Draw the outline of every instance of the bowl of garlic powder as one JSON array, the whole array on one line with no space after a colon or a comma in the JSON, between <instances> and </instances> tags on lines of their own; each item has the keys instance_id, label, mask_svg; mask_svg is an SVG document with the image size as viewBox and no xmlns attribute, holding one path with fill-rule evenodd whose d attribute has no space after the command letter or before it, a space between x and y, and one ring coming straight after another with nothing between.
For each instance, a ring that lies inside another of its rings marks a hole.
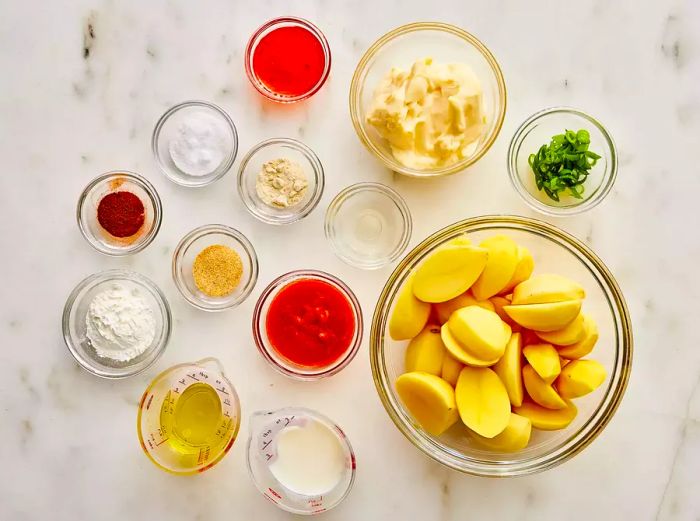
<instances>
[{"instance_id":1,"label":"bowl of garlic powder","mask_svg":"<svg viewBox=\"0 0 700 521\"><path fill-rule=\"evenodd\" d=\"M105 378L123 378L140 373L155 363L165 350L171 334L171 311L164 294L150 279L135 272L116 269L93 274L81 281L68 297L63 314L63 336L68 349L79 364L90 373Z\"/></svg>"},{"instance_id":2,"label":"bowl of garlic powder","mask_svg":"<svg viewBox=\"0 0 700 521\"><path fill-rule=\"evenodd\" d=\"M238 192L246 207L252 215L264 222L272 224L289 224L303 219L316 207L322 195L324 187L324 173L322 164L314 152L307 146L299 141L289 138L272 138L255 145L242 160L238 172Z\"/></svg>"}]
</instances>

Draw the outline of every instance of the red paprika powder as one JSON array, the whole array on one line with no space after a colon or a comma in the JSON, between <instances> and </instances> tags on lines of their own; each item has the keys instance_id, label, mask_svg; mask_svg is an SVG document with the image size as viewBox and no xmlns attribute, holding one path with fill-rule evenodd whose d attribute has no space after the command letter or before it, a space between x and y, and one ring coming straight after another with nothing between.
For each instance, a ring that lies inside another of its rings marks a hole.
<instances>
[{"instance_id":1,"label":"red paprika powder","mask_svg":"<svg viewBox=\"0 0 700 521\"><path fill-rule=\"evenodd\" d=\"M122 238L132 236L138 232L144 224L145 218L145 211L144 206L140 198L131 192L125 191L116 191L105 195L100 201L97 210L97 218L100 225L110 234L115 237Z\"/></svg>"}]
</instances>

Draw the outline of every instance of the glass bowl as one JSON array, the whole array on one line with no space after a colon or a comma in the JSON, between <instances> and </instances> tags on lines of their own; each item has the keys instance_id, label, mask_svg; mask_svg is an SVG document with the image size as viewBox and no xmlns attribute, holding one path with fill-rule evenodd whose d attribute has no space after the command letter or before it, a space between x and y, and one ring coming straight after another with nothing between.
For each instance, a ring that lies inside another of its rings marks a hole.
<instances>
[{"instance_id":1,"label":"glass bowl","mask_svg":"<svg viewBox=\"0 0 700 521\"><path fill-rule=\"evenodd\" d=\"M256 30L247 43L245 54L245 66L247 77L255 89L268 99L281 103L291 103L307 99L320 90L329 76L331 65L331 54L330 47L326 38L319 28L312 23L304 19L295 17L281 17L269 21ZM282 27L300 27L307 30L316 37L323 50L325 61L322 75L314 86L306 92L295 96L280 94L271 89L256 75L253 65L253 60L256 49L262 38L271 32Z\"/></svg>"},{"instance_id":2,"label":"glass bowl","mask_svg":"<svg viewBox=\"0 0 700 521\"><path fill-rule=\"evenodd\" d=\"M301 220L313 211L322 196L325 182L323 166L314 152L307 146L299 141L289 138L272 138L257 144L247 153L240 163L237 182L239 194L249 212L261 221L271 224L288 224ZM276 208L265 204L257 194L256 185L258 174L266 161L283 158L296 161L306 173L308 184L305 195L300 202L292 206L284 208Z\"/></svg>"},{"instance_id":3,"label":"glass bowl","mask_svg":"<svg viewBox=\"0 0 700 521\"><path fill-rule=\"evenodd\" d=\"M221 311L237 306L249 296L257 282L258 272L258 260L255 250L250 242L242 233L235 229L221 224L214 224L199 227L186 234L176 247L173 254L172 271L173 278L178 290L189 303L202 310L209 311ZM243 273L237 287L228 295L221 297L215 297L209 296L199 290L195 283L193 275L193 265L197 256L203 249L216 244L224 245L232 249L239 255L243 265Z\"/></svg>"},{"instance_id":4,"label":"glass bowl","mask_svg":"<svg viewBox=\"0 0 700 521\"><path fill-rule=\"evenodd\" d=\"M357 66L351 82L349 102L350 113L356 133L366 148L391 170L408 176L421 177L439 176L457 173L475 163L487 152L500 132L506 109L506 86L500 67L492 54L476 37L457 27L446 23L413 23L396 28L378 39L364 54ZM462 62L470 66L482 83L484 110L486 126L470 155L456 163L431 170L423 170L406 167L395 159L388 144L365 119L376 87L387 72L393 67L397 66L407 69L415 60L430 56L437 62Z\"/></svg>"},{"instance_id":5,"label":"glass bowl","mask_svg":"<svg viewBox=\"0 0 700 521\"><path fill-rule=\"evenodd\" d=\"M358 300L350 288L339 279L323 271L311 270L297 270L285 274L272 281L261 294L255 306L252 322L253 335L257 348L268 363L279 372L287 376L300 380L310 381L330 376L336 374L348 365L356 355L362 340L363 330L362 311ZM269 308L272 302L279 292L291 283L307 279L319 280L332 285L344 295L353 309L355 329L354 336L347 349L342 355L329 365L320 367L309 367L296 364L279 355L270 342L267 335L265 325Z\"/></svg>"},{"instance_id":6,"label":"glass bowl","mask_svg":"<svg viewBox=\"0 0 700 521\"><path fill-rule=\"evenodd\" d=\"M409 209L402 197L393 189L378 183L359 183L350 186L340 192L328 206L325 219L325 234L337 256L350 265L364 269L378 269L396 260L403 252L407 246L412 232L412 221Z\"/></svg>"},{"instance_id":7,"label":"glass bowl","mask_svg":"<svg viewBox=\"0 0 700 521\"><path fill-rule=\"evenodd\" d=\"M230 116L221 108L213 104L203 101L185 101L170 108L160 117L154 128L151 143L153 155L159 168L166 177L177 184L188 187L201 187L211 184L226 174L234 163L238 149L238 139L237 130ZM211 172L200 175L191 175L178 166L174 160L170 151L170 145L173 139L180 133L183 126L187 120L194 117L209 125L210 129L216 127L223 137L222 148L225 153L219 165Z\"/></svg>"},{"instance_id":8,"label":"glass bowl","mask_svg":"<svg viewBox=\"0 0 700 521\"><path fill-rule=\"evenodd\" d=\"M612 137L598 120L580 110L567 107L552 107L531 115L516 131L510 143L508 151L508 171L511 182L517 192L530 207L547 215L558 216L579 214L592 208L601 202L611 190L617 176L617 151ZM583 129L589 131L591 140L590 149L601 156L586 180L582 200L562 192L559 202L550 199L545 192L537 189L534 175L528 161L529 155L537 152L542 145L548 144L553 136L562 133L566 130L578 130Z\"/></svg>"},{"instance_id":9,"label":"glass bowl","mask_svg":"<svg viewBox=\"0 0 700 521\"><path fill-rule=\"evenodd\" d=\"M580 452L600 434L613 416L623 396L630 375L633 347L631 319L622 293L611 272L586 245L571 235L549 224L534 219L512 216L484 216L461 221L440 230L428 237L405 257L390 276L379 297L373 317L370 336L370 359L376 388L387 412L400 431L418 448L433 459L451 468L474 475L500 477L531 474L555 467ZM603 364L607 372L606 380L595 392L574 401L579 411L576 418L565 430L545 432L533 429L529 447L514 453L505 453L488 450L473 442L460 422L439 437L430 435L419 426L402 404L394 387L395 380L404 370L405 343L392 340L388 333L388 320L399 290L419 263L436 248L465 233L475 243L495 234L505 234L531 251L535 261L535 273L557 273L571 278L582 284L587 294L583 309L597 322L600 337L591 357Z\"/></svg>"},{"instance_id":10,"label":"glass bowl","mask_svg":"<svg viewBox=\"0 0 700 521\"><path fill-rule=\"evenodd\" d=\"M153 240L160 229L162 218L162 208L160 199L153 185L142 176L134 172L122 171L110 171L95 178L85 187L78 200L76 213L78 226L83 236L91 246L101 253L111 256L123 256L133 254L146 248ZM144 223L137 233L129 237L114 237L102 227L97 218L97 210L100 202L107 194L119 191L128 191L138 196L144 206L145 218Z\"/></svg>"},{"instance_id":11,"label":"glass bowl","mask_svg":"<svg viewBox=\"0 0 700 521\"><path fill-rule=\"evenodd\" d=\"M126 270L115 269L93 274L81 281L70 294L64 307L62 319L63 336L67 347L77 362L87 371L97 376L113 379L124 378L141 373L155 363L165 350L171 334L171 311L164 294L150 279L138 273ZM86 315L93 298L99 293L115 283L128 288L139 289L153 311L156 319L156 335L151 345L143 353L129 361L122 362L100 357L90 343L86 335Z\"/></svg>"}]
</instances>

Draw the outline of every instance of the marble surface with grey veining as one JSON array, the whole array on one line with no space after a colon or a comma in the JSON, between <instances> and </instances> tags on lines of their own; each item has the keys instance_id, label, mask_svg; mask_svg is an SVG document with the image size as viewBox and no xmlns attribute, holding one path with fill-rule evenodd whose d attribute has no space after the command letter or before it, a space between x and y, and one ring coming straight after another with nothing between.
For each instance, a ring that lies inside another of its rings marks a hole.
<instances>
[{"instance_id":1,"label":"marble surface with grey veining","mask_svg":"<svg viewBox=\"0 0 700 521\"><path fill-rule=\"evenodd\" d=\"M249 0L118 0L53 2L0 0L0 295L0 520L289 519L257 492L247 475L244 454L247 425L229 455L213 470L191 479L166 475L143 456L135 434L136 403L150 378L169 365L210 355L220 358L241 396L245 417L254 410L298 403L321 410L343 425L357 452L358 478L348 500L322 518L330 520L426 519L553 520L700 520L700 348L697 337L700 243L698 200L700 189L700 5L696 0L580 0L576 2L497 0L419 2L412 0ZM374 391L365 341L355 361L340 374L319 383L295 383L275 373L257 353L250 334L250 319L255 299L270 280L289 269L314 267L337 274L355 289L369 320L377 294L392 267L368 273L346 266L333 255L323 236L323 208L343 186L361 180L388 183L405 197L414 215L413 245L438 228L465 217L496 212L535 216L510 188L505 169L507 143L521 120L540 108L560 104L577 106L599 117L615 137L620 153L620 173L613 192L597 209L576 218L547 220L585 240L609 266L624 290L634 322L635 356L631 381L621 407L602 435L579 456L552 471L526 478L494 480L465 476L441 467L414 448L393 426ZM467 173L424 183L392 175L364 150L353 132L347 108L349 82L357 60L374 39L399 24L418 20L440 20L460 25L480 37L501 61L509 92L509 107L503 130L490 152ZM321 208L294 227L271 227L253 219L236 196L232 172L210 188L190 190L173 185L156 170L148 142L157 116L178 101L197 98L211 100L229 111L238 126L242 152L263 138L282 135L301 138L319 153L328 177ZM174 334L165 355L145 374L122 381L104 381L81 371L62 343L60 317L66 296L79 280L91 273L113 267L133 268L157 281L173 308ZM248 37L263 21L287 13L314 20L329 37L334 65L327 85L307 103L284 108L263 101L245 79L242 54ZM174 245L191 227L221 221L242 230L256 246L260 259L260 280L251 298L234 311L212 315L193 309L179 296L170 277L170 261ZM79 234L75 220L75 201L88 179L114 168L141 172L155 184L163 200L165 221L154 243L141 254L119 260L94 252Z\"/></svg>"}]
</instances>

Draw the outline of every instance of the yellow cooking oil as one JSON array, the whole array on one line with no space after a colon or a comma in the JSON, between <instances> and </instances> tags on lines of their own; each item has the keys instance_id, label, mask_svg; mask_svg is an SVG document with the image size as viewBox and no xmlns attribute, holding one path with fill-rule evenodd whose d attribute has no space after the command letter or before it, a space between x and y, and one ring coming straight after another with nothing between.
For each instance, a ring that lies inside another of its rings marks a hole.
<instances>
[{"instance_id":1,"label":"yellow cooking oil","mask_svg":"<svg viewBox=\"0 0 700 521\"><path fill-rule=\"evenodd\" d=\"M214 456L216 452L229 438L228 434L233 425L222 413L222 406L221 401L215 388L208 384L199 382L188 386L180 393L169 391L162 405L160 419L162 432L168 435L168 444L172 450L187 459L194 457L198 464L206 461L210 456Z\"/></svg>"}]
</instances>

